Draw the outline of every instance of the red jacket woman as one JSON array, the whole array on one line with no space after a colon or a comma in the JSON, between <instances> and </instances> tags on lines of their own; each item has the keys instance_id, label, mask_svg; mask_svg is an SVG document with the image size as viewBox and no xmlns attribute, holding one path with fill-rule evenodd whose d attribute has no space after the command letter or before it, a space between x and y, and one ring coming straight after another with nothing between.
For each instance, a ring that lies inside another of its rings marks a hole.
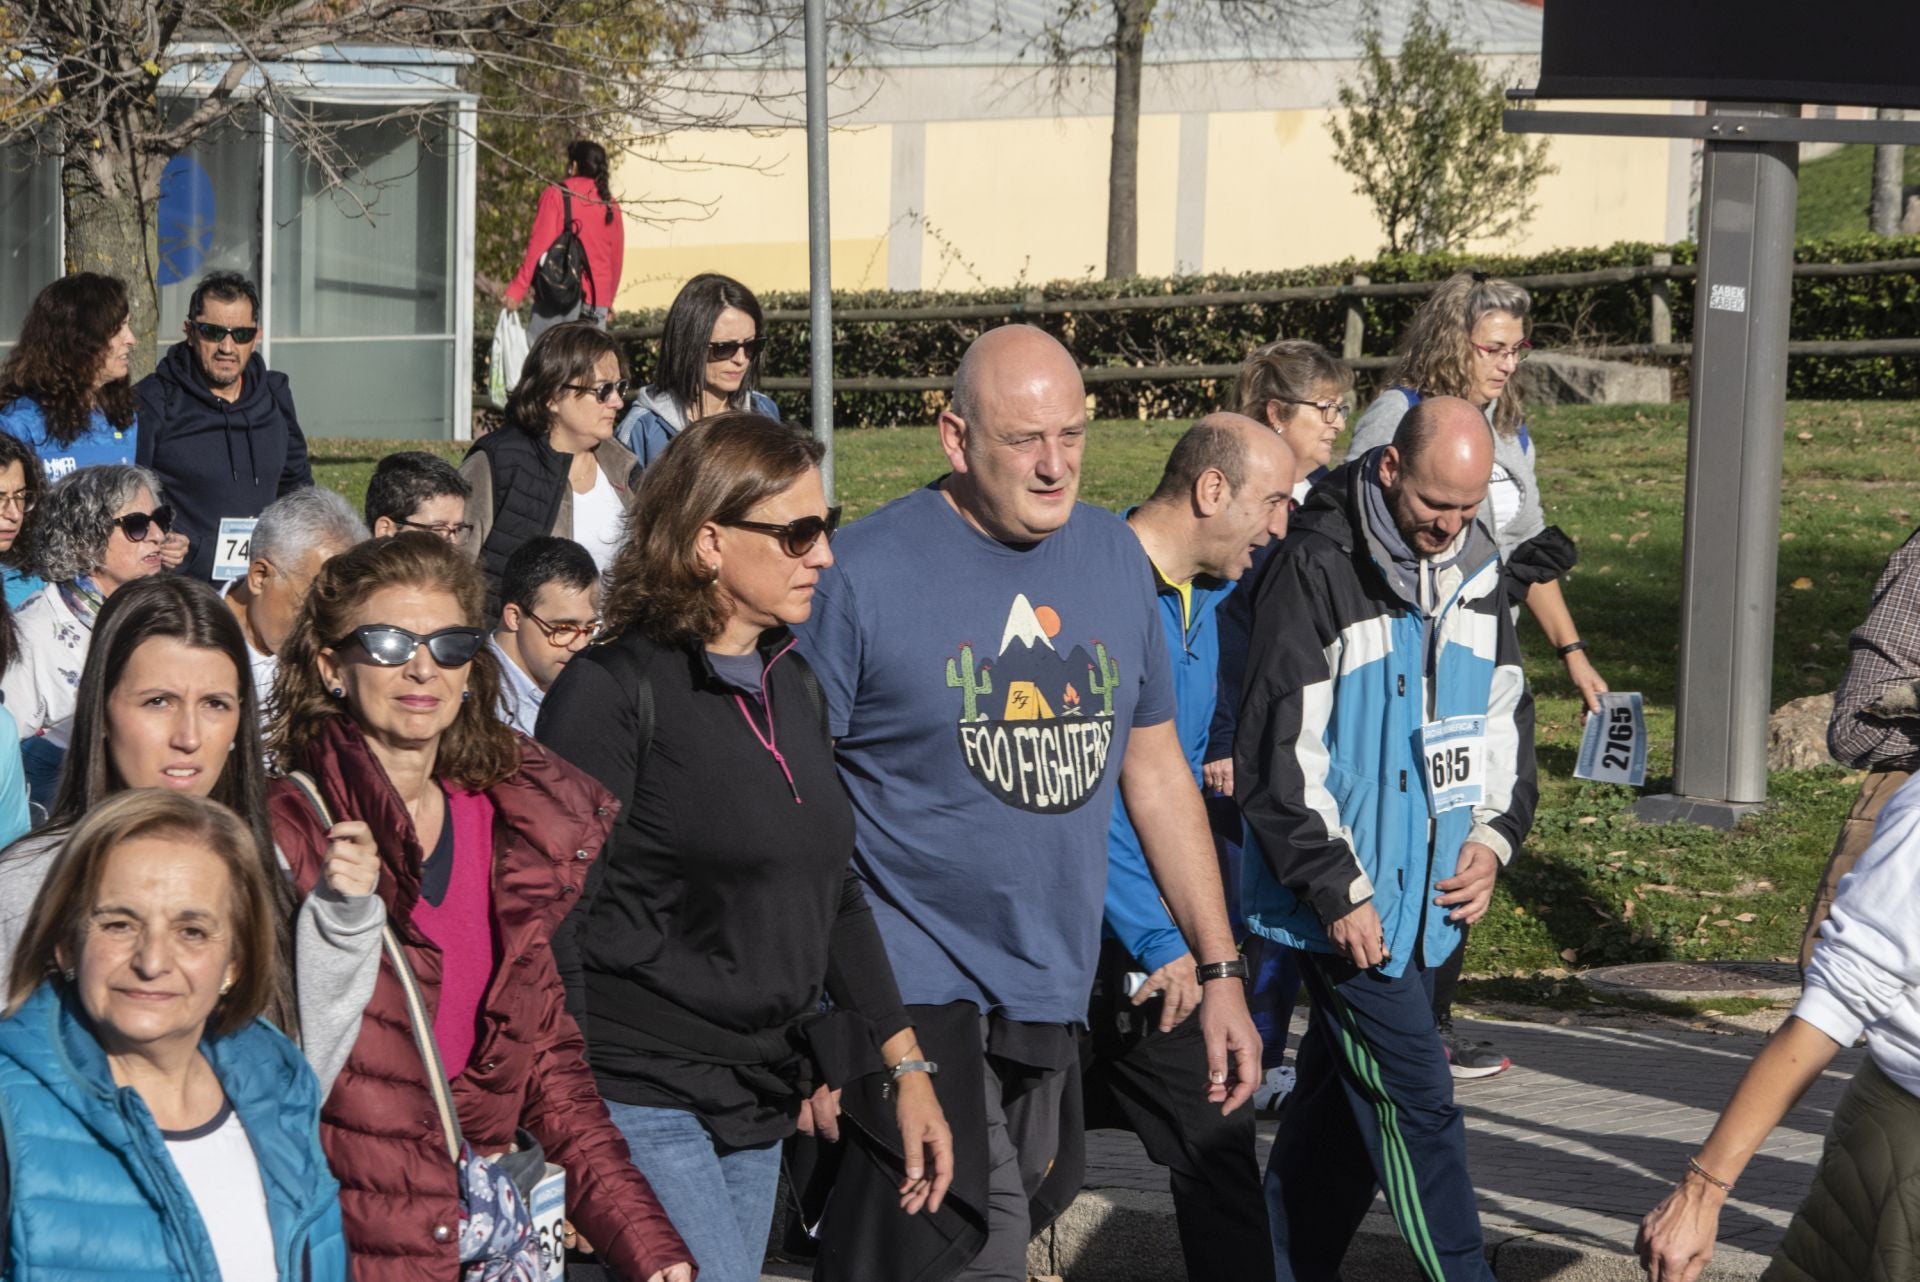
<instances>
[{"instance_id":1,"label":"red jacket woman","mask_svg":"<svg viewBox=\"0 0 1920 1282\"><path fill-rule=\"evenodd\" d=\"M471 735L486 735L499 682L483 647L454 646L471 628L440 622L360 618L384 610L410 615L447 596L480 611L478 571L441 539L408 534L360 545L323 566L282 660L274 741L283 763L311 774L335 819L363 819L376 835L383 864L378 889L430 1009L443 1014L461 985L477 996L472 1023L461 1020L461 1055L448 1055L447 1031L435 1020L462 1130L479 1155L505 1151L523 1126L566 1172L568 1219L623 1276L682 1282L691 1258L609 1119L584 1060L581 1034L568 1014L550 943L612 826L615 802L597 783L529 740L513 735L519 763L486 786L466 787L443 771L429 772L427 786L491 805L492 842L478 850L497 962L480 989L428 935L430 863L474 868L466 849L423 850L419 825L451 830L403 799L411 778L395 747L422 706L444 697L457 710L440 761L473 755ZM459 1193L398 981L384 960L353 1049L322 1110L322 1142L342 1189L341 1204L359 1282L449 1282L459 1276ZM281 779L268 800L272 827L302 895L319 886L328 833L305 795ZM427 632L400 666L372 633L410 628ZM286 717L299 717L307 730L288 736Z\"/></svg>"},{"instance_id":2,"label":"red jacket woman","mask_svg":"<svg viewBox=\"0 0 1920 1282\"><path fill-rule=\"evenodd\" d=\"M618 205L609 191L607 154L599 144L580 139L568 148L568 173L563 182L548 187L541 193L521 266L505 291L504 301L509 308L518 308L531 289L538 264L563 228L566 204L571 203L572 226L585 251L587 266L580 309L567 316L543 316L537 312L529 333L530 344L544 326L569 319L589 319L604 326L620 285L626 228Z\"/></svg>"}]
</instances>

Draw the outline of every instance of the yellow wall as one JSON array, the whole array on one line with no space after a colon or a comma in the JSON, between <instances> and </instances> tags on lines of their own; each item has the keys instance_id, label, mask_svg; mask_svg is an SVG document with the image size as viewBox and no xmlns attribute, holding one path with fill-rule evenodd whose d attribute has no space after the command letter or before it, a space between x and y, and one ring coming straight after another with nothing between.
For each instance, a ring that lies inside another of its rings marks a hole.
<instances>
[{"instance_id":1,"label":"yellow wall","mask_svg":"<svg viewBox=\"0 0 1920 1282\"><path fill-rule=\"evenodd\" d=\"M1104 263L1109 122L1104 116L1036 116L837 128L830 138L834 284L842 289L888 286L890 237L920 237L920 288L953 290L1099 276ZM667 136L652 151L623 162L613 184L623 199L678 198L651 210L662 222L630 223L620 306L664 306L685 278L701 270L722 270L758 289L804 290L807 278L805 141L802 129L691 130ZM1208 116L1202 267L1211 271L1252 271L1372 257L1384 242L1368 203L1334 159L1326 108L1277 111L1215 111ZM1665 141L1559 136L1551 142L1550 158L1559 170L1538 185L1535 217L1520 236L1471 247L1485 252L1520 252L1666 238L1672 149ZM1173 272L1180 192L1180 115L1156 114L1141 122L1139 270L1145 275ZM910 201L893 192L894 129L923 130L924 183ZM1665 112L1666 103L1621 103L1609 109Z\"/></svg>"},{"instance_id":2,"label":"yellow wall","mask_svg":"<svg viewBox=\"0 0 1920 1282\"><path fill-rule=\"evenodd\" d=\"M654 201L643 208L647 223L630 217L618 307L658 307L670 302L683 280L704 270L722 271L760 290L805 290L808 281L806 152L804 130L715 129L674 133L643 154L624 158L612 176L611 188L623 202ZM830 147L833 282L836 288L879 288L886 284L886 222L890 164L888 127L835 130Z\"/></svg>"}]
</instances>

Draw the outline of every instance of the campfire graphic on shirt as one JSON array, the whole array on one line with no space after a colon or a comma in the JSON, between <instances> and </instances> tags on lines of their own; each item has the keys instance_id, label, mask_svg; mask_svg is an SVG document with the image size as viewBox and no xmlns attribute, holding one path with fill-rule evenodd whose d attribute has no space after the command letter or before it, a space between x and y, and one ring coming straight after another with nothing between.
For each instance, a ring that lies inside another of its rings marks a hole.
<instances>
[{"instance_id":1,"label":"campfire graphic on shirt","mask_svg":"<svg viewBox=\"0 0 1920 1282\"><path fill-rule=\"evenodd\" d=\"M1120 668L1101 642L1075 646L1063 656L1057 643L1064 622L1052 607L1033 605L1025 594L1015 595L996 652L985 654L969 640L945 661L945 683L958 692L958 743L969 772L1004 803L1035 813L1064 813L1080 807L1097 788L1107 766Z\"/></svg>"}]
</instances>

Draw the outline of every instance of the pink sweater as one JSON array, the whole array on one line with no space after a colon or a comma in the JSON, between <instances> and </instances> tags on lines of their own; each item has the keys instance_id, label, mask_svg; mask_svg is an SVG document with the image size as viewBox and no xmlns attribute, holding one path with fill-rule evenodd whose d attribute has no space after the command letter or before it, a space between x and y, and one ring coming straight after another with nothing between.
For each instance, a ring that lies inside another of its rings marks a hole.
<instances>
[{"instance_id":1,"label":"pink sweater","mask_svg":"<svg viewBox=\"0 0 1920 1282\"><path fill-rule=\"evenodd\" d=\"M449 1079L459 1076L467 1065L477 1037L477 1017L498 960L491 918L494 806L485 794L448 787L448 820L453 832L453 869L447 893L439 906L420 899L413 908L412 921L443 953L443 973L439 1004L434 1017L434 1036Z\"/></svg>"}]
</instances>

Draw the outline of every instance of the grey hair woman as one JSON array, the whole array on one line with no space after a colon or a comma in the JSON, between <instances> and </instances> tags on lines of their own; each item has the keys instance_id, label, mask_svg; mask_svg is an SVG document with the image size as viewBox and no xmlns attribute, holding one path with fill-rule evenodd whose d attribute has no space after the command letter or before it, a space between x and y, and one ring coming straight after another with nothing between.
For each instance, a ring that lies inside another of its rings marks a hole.
<instances>
[{"instance_id":1,"label":"grey hair woman","mask_svg":"<svg viewBox=\"0 0 1920 1282\"><path fill-rule=\"evenodd\" d=\"M51 802L69 737L79 682L95 621L106 599L128 582L161 572L165 565L163 545L173 523L155 474L137 466L117 464L77 469L50 487L38 513L35 546L37 569L48 585L28 599L14 616L21 652L0 678L0 691L21 735L30 799L43 810Z\"/></svg>"}]
</instances>

